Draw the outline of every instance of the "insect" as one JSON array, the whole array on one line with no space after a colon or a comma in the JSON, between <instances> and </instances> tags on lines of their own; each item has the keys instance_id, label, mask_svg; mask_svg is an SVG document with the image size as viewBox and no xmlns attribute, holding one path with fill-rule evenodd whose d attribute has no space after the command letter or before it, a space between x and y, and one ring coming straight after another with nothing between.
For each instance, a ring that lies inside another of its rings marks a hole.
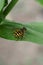
<instances>
[{"instance_id":1,"label":"insect","mask_svg":"<svg viewBox=\"0 0 43 65\"><path fill-rule=\"evenodd\" d=\"M26 31L26 28L24 27L20 29L16 29L14 33L15 37L18 38L23 38L24 35Z\"/></svg>"}]
</instances>

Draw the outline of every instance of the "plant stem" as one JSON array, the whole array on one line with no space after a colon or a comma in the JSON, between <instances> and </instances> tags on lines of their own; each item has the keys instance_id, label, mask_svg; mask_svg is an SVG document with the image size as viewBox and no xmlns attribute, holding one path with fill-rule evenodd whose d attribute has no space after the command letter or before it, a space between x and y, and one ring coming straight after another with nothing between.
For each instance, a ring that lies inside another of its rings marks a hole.
<instances>
[{"instance_id":1,"label":"plant stem","mask_svg":"<svg viewBox=\"0 0 43 65\"><path fill-rule=\"evenodd\" d=\"M14 6L17 2L19 0L12 0L5 10L3 12L4 18L7 16L10 11Z\"/></svg>"}]
</instances>

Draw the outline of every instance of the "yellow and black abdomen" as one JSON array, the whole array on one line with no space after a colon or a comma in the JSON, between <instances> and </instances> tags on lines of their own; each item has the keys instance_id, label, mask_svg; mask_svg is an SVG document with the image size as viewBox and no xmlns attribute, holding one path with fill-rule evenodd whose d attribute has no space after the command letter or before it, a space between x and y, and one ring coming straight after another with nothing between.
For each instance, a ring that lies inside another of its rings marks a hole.
<instances>
[{"instance_id":1,"label":"yellow and black abdomen","mask_svg":"<svg viewBox=\"0 0 43 65\"><path fill-rule=\"evenodd\" d=\"M22 27L24 28L18 29L16 29L14 33L15 37L18 38L23 38L24 34L26 30L26 28Z\"/></svg>"},{"instance_id":2,"label":"yellow and black abdomen","mask_svg":"<svg viewBox=\"0 0 43 65\"><path fill-rule=\"evenodd\" d=\"M21 30L16 30L14 34L15 34L15 37L23 37L23 33L24 34Z\"/></svg>"}]
</instances>

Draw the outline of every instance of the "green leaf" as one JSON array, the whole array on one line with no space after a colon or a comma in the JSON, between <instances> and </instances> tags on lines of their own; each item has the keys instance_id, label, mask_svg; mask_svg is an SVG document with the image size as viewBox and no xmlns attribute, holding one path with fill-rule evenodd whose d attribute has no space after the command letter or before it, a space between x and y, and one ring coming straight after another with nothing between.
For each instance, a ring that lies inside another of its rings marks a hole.
<instances>
[{"instance_id":1,"label":"green leaf","mask_svg":"<svg viewBox=\"0 0 43 65\"><path fill-rule=\"evenodd\" d=\"M6 6L8 4L8 0L5 0L5 5L3 6Z\"/></svg>"},{"instance_id":2,"label":"green leaf","mask_svg":"<svg viewBox=\"0 0 43 65\"><path fill-rule=\"evenodd\" d=\"M35 0L38 2L42 5L43 5L43 0Z\"/></svg>"},{"instance_id":3,"label":"green leaf","mask_svg":"<svg viewBox=\"0 0 43 65\"><path fill-rule=\"evenodd\" d=\"M16 28L17 25L17 28L24 26L22 24L18 24L14 22L10 22L6 20L4 22L3 21L1 26L0 24L0 37L11 40L16 40L16 38L14 36L14 32Z\"/></svg>"},{"instance_id":4,"label":"green leaf","mask_svg":"<svg viewBox=\"0 0 43 65\"><path fill-rule=\"evenodd\" d=\"M18 1L19 0L11 0L11 1L8 6L7 6L3 12L4 18L5 18L15 5Z\"/></svg>"},{"instance_id":5,"label":"green leaf","mask_svg":"<svg viewBox=\"0 0 43 65\"><path fill-rule=\"evenodd\" d=\"M32 23L29 23L25 25L25 24L18 23L14 22L10 22L9 20L3 20L5 21L1 23L0 28L0 37L10 40L24 41L29 41L41 44L43 44L43 22L39 22L41 23L38 22L33 23L35 22ZM25 27L27 29L23 38L21 40L20 38L17 40L18 39L14 36L14 32L16 29L17 28L22 29L20 28Z\"/></svg>"},{"instance_id":6,"label":"green leaf","mask_svg":"<svg viewBox=\"0 0 43 65\"><path fill-rule=\"evenodd\" d=\"M0 12L4 6L4 4L5 0L0 0Z\"/></svg>"}]
</instances>

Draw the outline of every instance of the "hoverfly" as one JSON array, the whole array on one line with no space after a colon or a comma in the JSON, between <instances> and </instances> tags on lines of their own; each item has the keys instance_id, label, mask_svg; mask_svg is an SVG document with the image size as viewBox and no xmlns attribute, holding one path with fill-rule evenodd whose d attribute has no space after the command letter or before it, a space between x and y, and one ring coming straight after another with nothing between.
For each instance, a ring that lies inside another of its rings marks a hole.
<instances>
[{"instance_id":1,"label":"hoverfly","mask_svg":"<svg viewBox=\"0 0 43 65\"><path fill-rule=\"evenodd\" d=\"M23 28L17 29L15 30L14 34L16 38L21 38L22 39L26 31L26 28L24 26Z\"/></svg>"}]
</instances>

